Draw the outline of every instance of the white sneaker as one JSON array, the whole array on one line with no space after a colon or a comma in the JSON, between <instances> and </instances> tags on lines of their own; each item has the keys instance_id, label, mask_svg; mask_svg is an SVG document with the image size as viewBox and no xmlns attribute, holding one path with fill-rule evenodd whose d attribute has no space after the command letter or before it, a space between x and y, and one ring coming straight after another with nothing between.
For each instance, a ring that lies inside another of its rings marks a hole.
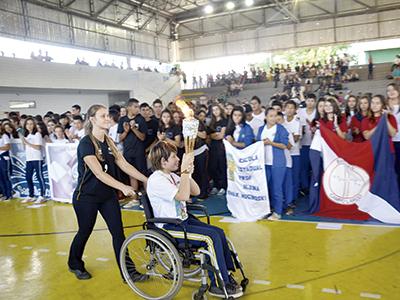
<instances>
[{"instance_id":1,"label":"white sneaker","mask_svg":"<svg viewBox=\"0 0 400 300\"><path fill-rule=\"evenodd\" d=\"M46 202L47 201L44 197L40 196L39 196L34 203L36 204L40 204Z\"/></svg>"},{"instance_id":2,"label":"white sneaker","mask_svg":"<svg viewBox=\"0 0 400 300\"><path fill-rule=\"evenodd\" d=\"M132 200L130 201L126 204L122 207L124 208L131 208L138 205L139 203L139 201L137 200Z\"/></svg>"},{"instance_id":3,"label":"white sneaker","mask_svg":"<svg viewBox=\"0 0 400 300\"><path fill-rule=\"evenodd\" d=\"M227 194L226 193L225 189L221 188L223 189L220 189L218 193L216 194L220 196Z\"/></svg>"},{"instance_id":4,"label":"white sneaker","mask_svg":"<svg viewBox=\"0 0 400 300\"><path fill-rule=\"evenodd\" d=\"M25 199L20 202L23 203L28 203L36 200L34 199L36 198L30 197L26 197Z\"/></svg>"},{"instance_id":5,"label":"white sneaker","mask_svg":"<svg viewBox=\"0 0 400 300\"><path fill-rule=\"evenodd\" d=\"M210 195L216 195L218 193L218 189L215 187L211 189L213 190L210 191Z\"/></svg>"},{"instance_id":6,"label":"white sneaker","mask_svg":"<svg viewBox=\"0 0 400 300\"><path fill-rule=\"evenodd\" d=\"M266 220L275 221L279 220L281 219L281 215L277 214L278 213L274 213Z\"/></svg>"}]
</instances>

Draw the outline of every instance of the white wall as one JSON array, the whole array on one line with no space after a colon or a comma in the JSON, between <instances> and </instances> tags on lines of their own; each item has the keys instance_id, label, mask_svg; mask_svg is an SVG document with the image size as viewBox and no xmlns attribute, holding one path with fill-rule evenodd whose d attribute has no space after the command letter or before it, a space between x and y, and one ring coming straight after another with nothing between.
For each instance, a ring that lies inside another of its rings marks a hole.
<instances>
[{"instance_id":1,"label":"white wall","mask_svg":"<svg viewBox=\"0 0 400 300\"><path fill-rule=\"evenodd\" d=\"M18 111L22 114L34 115L39 114L43 115L48 111L52 111L55 113L62 113L68 110L71 110L71 106L75 104L79 104L84 112L93 104L102 104L108 107L108 95L105 93L94 93L88 94L73 92L54 93L10 92L6 93L0 92L0 114L2 113L11 111L9 108L9 101L21 100L36 101L36 108L32 109L26 109L12 110L14 111Z\"/></svg>"}]
</instances>

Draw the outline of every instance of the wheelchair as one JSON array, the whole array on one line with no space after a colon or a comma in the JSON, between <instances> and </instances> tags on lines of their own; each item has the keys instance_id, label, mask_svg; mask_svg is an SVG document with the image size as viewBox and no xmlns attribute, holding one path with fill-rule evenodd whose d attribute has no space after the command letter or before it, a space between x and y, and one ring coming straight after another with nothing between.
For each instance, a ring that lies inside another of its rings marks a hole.
<instances>
[{"instance_id":1,"label":"wheelchair","mask_svg":"<svg viewBox=\"0 0 400 300\"><path fill-rule=\"evenodd\" d=\"M135 232L126 239L121 249L120 256L120 263L123 275L130 288L143 299L154 300L172 299L180 290L184 281L200 283L200 288L192 293L192 300L202 300L207 299L208 283L208 271L213 272L219 287L224 291L225 299L233 300L233 296L228 296L222 276L215 256L203 247L194 247L187 238L186 229L182 225L183 239L179 238L180 242L165 230L156 226L155 223L181 225L182 220L171 218L155 218L148 196L143 194L142 201L146 220L143 224L143 230ZM242 277L240 285L244 293L249 282L245 274L237 253L232 242L227 238L230 250L236 269L239 269ZM207 223L210 224L210 218L205 206L187 203L187 211L193 211L202 212L207 219ZM147 274L149 279L142 282L134 282L129 275L134 269L143 274Z\"/></svg>"}]
</instances>

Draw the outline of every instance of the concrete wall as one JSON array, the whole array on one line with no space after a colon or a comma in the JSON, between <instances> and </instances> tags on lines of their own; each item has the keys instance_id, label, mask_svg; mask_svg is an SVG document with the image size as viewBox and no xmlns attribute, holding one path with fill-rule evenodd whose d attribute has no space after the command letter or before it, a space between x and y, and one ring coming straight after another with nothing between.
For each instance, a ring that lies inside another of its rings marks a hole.
<instances>
[{"instance_id":1,"label":"concrete wall","mask_svg":"<svg viewBox=\"0 0 400 300\"><path fill-rule=\"evenodd\" d=\"M0 111L9 110L8 101L22 99L17 95L22 95L26 98L34 95L36 99L43 100L46 105L36 109L39 113L42 107L48 110L64 110L70 107L70 101L79 103L80 98L83 105L100 98L103 103L108 103L109 95L124 93L145 102L150 102L159 97L166 103L170 101L181 92L179 77L161 73L103 68L53 63L47 63L29 60L0 57L0 97ZM110 96L111 102L115 102L115 96ZM54 101L49 103L50 97ZM75 95L72 100L70 95ZM27 88L30 92L26 93Z\"/></svg>"}]
</instances>

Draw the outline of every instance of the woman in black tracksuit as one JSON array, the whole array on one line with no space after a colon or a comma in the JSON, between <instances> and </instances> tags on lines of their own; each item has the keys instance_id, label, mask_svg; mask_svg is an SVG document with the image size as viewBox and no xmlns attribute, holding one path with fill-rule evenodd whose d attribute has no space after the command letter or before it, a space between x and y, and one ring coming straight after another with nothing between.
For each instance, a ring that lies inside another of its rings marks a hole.
<instances>
[{"instance_id":1,"label":"woman in black tracksuit","mask_svg":"<svg viewBox=\"0 0 400 300\"><path fill-rule=\"evenodd\" d=\"M122 222L120 207L118 202L116 190L120 190L125 196L135 195L134 189L116 180L116 174L117 166L124 172L140 181L147 183L147 178L131 165L124 158L118 151L112 139L108 136L107 131L110 126L110 120L107 108L101 105L92 105L87 112L86 136L81 139L77 150L78 162L78 171L79 175L77 187L73 195L73 205L77 218L79 229L72 242L70 249L68 263L69 270L79 279L90 279L91 275L85 268L82 258L85 246L94 228L98 211L102 215L112 236L114 250L119 268L119 260L120 250L125 239ZM142 281L148 279L147 275L139 274L132 263L132 268L129 273L133 281Z\"/></svg>"}]
</instances>

